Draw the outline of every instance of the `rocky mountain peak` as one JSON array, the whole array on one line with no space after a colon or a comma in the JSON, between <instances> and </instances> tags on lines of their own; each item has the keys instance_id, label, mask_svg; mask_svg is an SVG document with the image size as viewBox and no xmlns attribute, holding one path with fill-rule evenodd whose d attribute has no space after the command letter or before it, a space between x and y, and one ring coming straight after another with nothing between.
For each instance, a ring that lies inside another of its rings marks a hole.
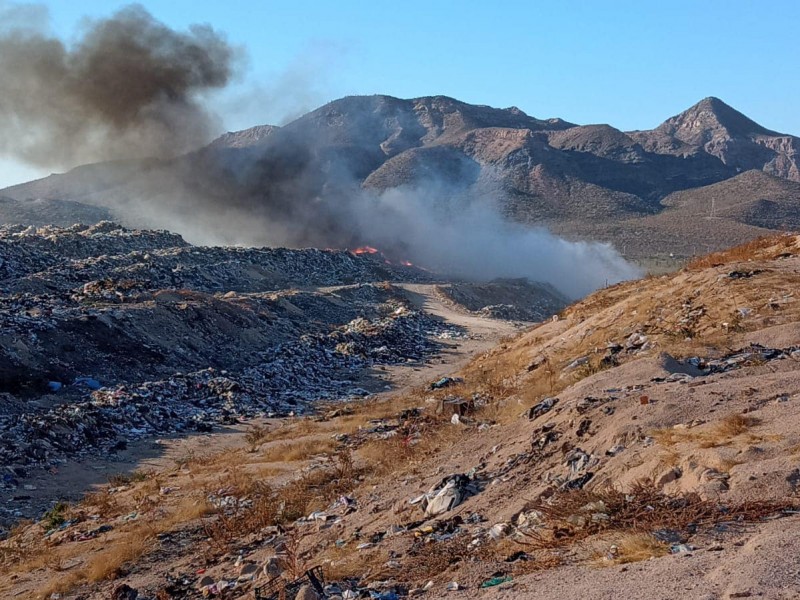
<instances>
[{"instance_id":1,"label":"rocky mountain peak","mask_svg":"<svg viewBox=\"0 0 800 600\"><path fill-rule=\"evenodd\" d=\"M778 135L768 130L716 97L707 97L685 111L669 119L656 129L660 132L668 134L684 142L695 145L701 145L716 137L750 137L758 135Z\"/></svg>"}]
</instances>

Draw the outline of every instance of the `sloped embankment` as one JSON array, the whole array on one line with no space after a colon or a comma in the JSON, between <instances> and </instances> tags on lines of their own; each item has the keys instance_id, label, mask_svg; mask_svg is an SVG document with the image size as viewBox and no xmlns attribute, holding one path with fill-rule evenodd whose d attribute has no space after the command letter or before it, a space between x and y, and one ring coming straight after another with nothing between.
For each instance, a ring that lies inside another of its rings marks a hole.
<instances>
[{"instance_id":1,"label":"sloped embankment","mask_svg":"<svg viewBox=\"0 0 800 600\"><path fill-rule=\"evenodd\" d=\"M782 235L699 260L680 273L623 284L599 292L563 311L560 319L539 326L475 359L459 376L382 401L336 407L316 419L302 419L249 436L246 445L160 472L109 494L114 508L99 509L97 503L71 509L81 532L88 514L103 515L91 525L108 522L116 528L101 547L81 551L68 534L59 534L57 553L80 564L61 584L92 598L104 597L119 583L98 583L96 564L147 596L190 598L224 588L230 598L244 598L271 579L277 588L317 565L330 583L326 597L344 597L343 590L370 590L385 597L423 594L437 598L456 588L460 598L483 598L488 585L496 598L686 598L796 597L800 592L796 577L800 561L791 549L800 527L796 514L800 439L800 237ZM143 514L153 514L152 532L117 521L139 501ZM41 535L42 524L17 534L18 546ZM119 556L119 547L132 536L143 543L135 552ZM158 495L166 480L171 491Z\"/></svg>"}]
</instances>

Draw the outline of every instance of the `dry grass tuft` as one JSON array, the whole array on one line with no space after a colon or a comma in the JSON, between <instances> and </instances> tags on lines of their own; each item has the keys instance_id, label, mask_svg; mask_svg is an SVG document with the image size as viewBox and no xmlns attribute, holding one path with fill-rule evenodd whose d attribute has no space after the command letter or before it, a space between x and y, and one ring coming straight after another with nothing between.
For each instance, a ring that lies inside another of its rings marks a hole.
<instances>
[{"instance_id":1,"label":"dry grass tuft","mask_svg":"<svg viewBox=\"0 0 800 600\"><path fill-rule=\"evenodd\" d=\"M262 451L259 457L263 462L297 462L307 460L314 456L327 454L334 450L335 446L335 442L329 439L314 439L310 440L303 440L292 442L286 442L269 446Z\"/></svg>"},{"instance_id":2,"label":"dry grass tuft","mask_svg":"<svg viewBox=\"0 0 800 600\"><path fill-rule=\"evenodd\" d=\"M540 499L528 505L525 510L538 512L544 525L526 536L525 543L535 549L548 549L570 546L596 535L618 532L628 534L647 534L660 529L684 530L691 524L698 526L710 526L720 521L756 521L796 506L796 502L788 499L781 502L744 502L726 505L702 498L696 493L685 493L673 496L662 493L652 481L637 482L627 494L612 488L558 492L546 499ZM592 518L598 512L606 516L602 518Z\"/></svg>"},{"instance_id":3,"label":"dry grass tuft","mask_svg":"<svg viewBox=\"0 0 800 600\"><path fill-rule=\"evenodd\" d=\"M740 435L748 430L759 422L756 418L741 414L735 413L726 417L715 426L715 433L719 435L731 438Z\"/></svg>"},{"instance_id":4,"label":"dry grass tuft","mask_svg":"<svg viewBox=\"0 0 800 600\"><path fill-rule=\"evenodd\" d=\"M753 427L759 424L759 420L753 417L734 412L716 423L701 428L691 429L680 429L668 428L651 431L650 436L663 446L671 447L681 443L695 443L701 448L711 448L728 445L736 438L747 432ZM678 452L674 450L670 452Z\"/></svg>"},{"instance_id":5,"label":"dry grass tuft","mask_svg":"<svg viewBox=\"0 0 800 600\"><path fill-rule=\"evenodd\" d=\"M772 259L784 253L798 254L797 236L793 235L782 234L774 236L761 237L733 248L694 259L687 264L687 270L694 271L739 262L744 262L752 260L765 260Z\"/></svg>"},{"instance_id":6,"label":"dry grass tuft","mask_svg":"<svg viewBox=\"0 0 800 600\"><path fill-rule=\"evenodd\" d=\"M653 535L646 533L622 533L599 541L602 547L594 550L592 563L597 566L608 566L638 562L666 555L669 551L666 544L656 539Z\"/></svg>"}]
</instances>

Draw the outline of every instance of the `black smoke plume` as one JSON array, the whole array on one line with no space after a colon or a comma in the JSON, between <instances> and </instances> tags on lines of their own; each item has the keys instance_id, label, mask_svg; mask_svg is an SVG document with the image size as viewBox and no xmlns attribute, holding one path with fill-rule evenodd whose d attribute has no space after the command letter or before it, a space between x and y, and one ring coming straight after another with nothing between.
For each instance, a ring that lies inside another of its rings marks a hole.
<instances>
[{"instance_id":1,"label":"black smoke plume","mask_svg":"<svg viewBox=\"0 0 800 600\"><path fill-rule=\"evenodd\" d=\"M188 32L177 32L156 20L140 5L127 6L109 18L88 22L79 40L70 45L48 34L42 25L35 7L0 2L0 141L0 152L39 166L72 166L79 163L118 158L172 156L199 146L216 132L215 118L203 107L202 94L228 85L234 73L238 51L208 25L192 25Z\"/></svg>"}]
</instances>

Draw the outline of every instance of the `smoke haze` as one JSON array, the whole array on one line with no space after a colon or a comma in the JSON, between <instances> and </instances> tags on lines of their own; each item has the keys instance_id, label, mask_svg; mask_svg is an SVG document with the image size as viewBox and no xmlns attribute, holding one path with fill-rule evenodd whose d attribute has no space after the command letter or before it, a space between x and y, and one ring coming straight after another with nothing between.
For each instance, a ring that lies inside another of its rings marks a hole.
<instances>
[{"instance_id":1,"label":"smoke haze","mask_svg":"<svg viewBox=\"0 0 800 600\"><path fill-rule=\"evenodd\" d=\"M192 26L188 33L174 32L137 5L126 7L109 18L90 22L77 42L71 45L46 34L47 13L34 6L0 5L0 150L35 165L70 165L107 159L170 158L159 161L128 161L79 169L85 194L74 198L112 208L125 225L171 229L193 243L335 248L377 247L393 261L405 260L448 275L480 280L502 277L523 277L550 283L573 299L604 285L639 275L609 244L566 242L543 229L520 225L505 218L498 207L504 192L487 167L461 153L440 147L426 150L429 163L420 163L422 176L412 184L384 186L385 192L364 186L365 179L390 157L416 145L425 131L414 115L397 108L403 101L392 99L348 98L344 109L325 107L244 147L215 145L178 157L203 145L218 125L205 105L205 93L224 88L234 77L241 54L209 26ZM300 68L273 83L273 96L309 100L318 92L307 86L309 72ZM125 184L115 189L107 186L115 171Z\"/></svg>"},{"instance_id":2,"label":"smoke haze","mask_svg":"<svg viewBox=\"0 0 800 600\"><path fill-rule=\"evenodd\" d=\"M156 20L139 5L127 6L109 18L90 22L78 41L70 46L45 32L46 13L39 6L0 4L0 70L0 131L0 151L39 166L67 166L112 158L172 156L194 148L209 140L219 126L202 104L203 93L226 86L233 76L237 51L209 26L195 25L186 33L175 32Z\"/></svg>"}]
</instances>

